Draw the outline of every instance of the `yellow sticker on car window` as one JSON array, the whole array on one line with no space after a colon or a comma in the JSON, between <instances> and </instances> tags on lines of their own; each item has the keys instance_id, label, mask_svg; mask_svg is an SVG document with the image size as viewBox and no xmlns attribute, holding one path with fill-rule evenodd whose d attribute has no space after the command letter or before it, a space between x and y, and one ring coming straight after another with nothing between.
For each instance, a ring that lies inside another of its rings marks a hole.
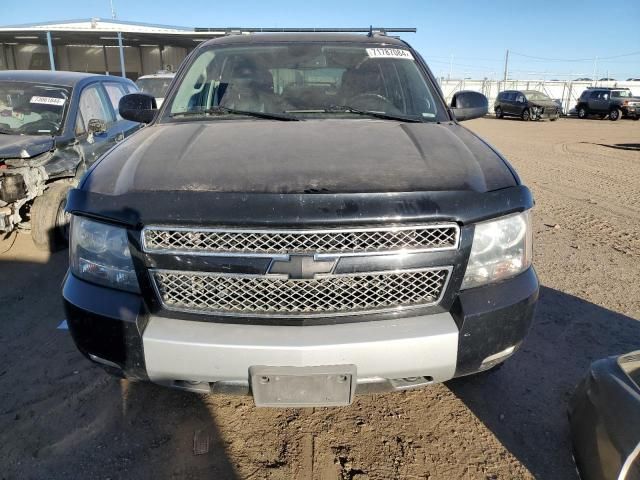
<instances>
[{"instance_id":1,"label":"yellow sticker on car window","mask_svg":"<svg viewBox=\"0 0 640 480\"><path fill-rule=\"evenodd\" d=\"M414 58L410 51L402 49L390 48L367 48L366 50L368 57L373 58L399 58L403 59L414 60Z\"/></svg>"}]
</instances>

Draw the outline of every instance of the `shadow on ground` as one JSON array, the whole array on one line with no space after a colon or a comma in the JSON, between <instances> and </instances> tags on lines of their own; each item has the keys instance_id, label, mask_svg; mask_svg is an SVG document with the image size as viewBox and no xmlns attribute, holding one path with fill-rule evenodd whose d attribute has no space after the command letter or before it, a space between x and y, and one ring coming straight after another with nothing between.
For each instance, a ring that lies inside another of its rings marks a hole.
<instances>
[{"instance_id":1,"label":"shadow on ground","mask_svg":"<svg viewBox=\"0 0 640 480\"><path fill-rule=\"evenodd\" d=\"M451 381L448 386L496 436L501 443L522 462L538 480L577 479L572 460L566 406L575 386L594 360L635 350L640 346L640 321L604 308L554 289L542 287L535 321L531 331L520 351L495 372Z\"/></svg>"},{"instance_id":2,"label":"shadow on ground","mask_svg":"<svg viewBox=\"0 0 640 480\"><path fill-rule=\"evenodd\" d=\"M80 356L67 331L55 330L64 317L59 288L67 267L67 250L25 262L20 251L11 250L10 254L0 255L0 275L4 280L0 295L0 345L0 470L2 479L149 478L237 478L237 474L227 455L226 447L204 398L199 395L166 389L150 384L119 381Z\"/></svg>"}]
</instances>

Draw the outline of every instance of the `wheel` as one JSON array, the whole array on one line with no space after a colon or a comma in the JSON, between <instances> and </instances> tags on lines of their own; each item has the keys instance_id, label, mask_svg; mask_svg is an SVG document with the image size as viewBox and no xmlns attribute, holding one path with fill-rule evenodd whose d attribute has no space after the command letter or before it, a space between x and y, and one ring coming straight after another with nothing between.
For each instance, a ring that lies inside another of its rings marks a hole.
<instances>
[{"instance_id":1,"label":"wheel","mask_svg":"<svg viewBox=\"0 0 640 480\"><path fill-rule=\"evenodd\" d=\"M505 116L504 115L501 108L499 107L498 106L495 110L495 112L496 118L501 119Z\"/></svg>"},{"instance_id":2,"label":"wheel","mask_svg":"<svg viewBox=\"0 0 640 480\"><path fill-rule=\"evenodd\" d=\"M36 198L31 208L31 234L34 244L40 249L53 252L67 247L69 235L69 215L64 211L66 206L67 194L72 187L72 183L65 181L59 181L49 185L44 194Z\"/></svg>"},{"instance_id":3,"label":"wheel","mask_svg":"<svg viewBox=\"0 0 640 480\"><path fill-rule=\"evenodd\" d=\"M557 117L553 117L549 119L552 123L553 122L557 120L559 118Z\"/></svg>"},{"instance_id":4,"label":"wheel","mask_svg":"<svg viewBox=\"0 0 640 480\"><path fill-rule=\"evenodd\" d=\"M610 111L608 116L609 120L613 121L617 121L618 120L622 117L622 113L620 109L617 109L615 108Z\"/></svg>"},{"instance_id":5,"label":"wheel","mask_svg":"<svg viewBox=\"0 0 640 480\"><path fill-rule=\"evenodd\" d=\"M580 106L578 109L577 114L578 112L578 117L581 119L586 119L588 114L586 109L584 106Z\"/></svg>"},{"instance_id":6,"label":"wheel","mask_svg":"<svg viewBox=\"0 0 640 480\"><path fill-rule=\"evenodd\" d=\"M522 112L521 117L523 121L529 121L531 117L530 118L530 114L529 109L526 109Z\"/></svg>"}]
</instances>

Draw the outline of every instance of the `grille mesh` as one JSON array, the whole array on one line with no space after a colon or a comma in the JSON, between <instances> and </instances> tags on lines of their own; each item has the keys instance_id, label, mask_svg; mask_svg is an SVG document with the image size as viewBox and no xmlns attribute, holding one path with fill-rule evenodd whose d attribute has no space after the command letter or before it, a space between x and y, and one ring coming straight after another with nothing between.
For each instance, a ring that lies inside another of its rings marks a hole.
<instances>
[{"instance_id":1,"label":"grille mesh","mask_svg":"<svg viewBox=\"0 0 640 480\"><path fill-rule=\"evenodd\" d=\"M280 277L238 275L234 276L212 273L161 271L152 272L160 297L166 307L175 310L198 311L205 313L280 316L342 314L369 312L404 306L430 305L437 302L448 280L449 268L370 273L351 276L337 275L322 277L311 280L292 280Z\"/></svg>"},{"instance_id":2,"label":"grille mesh","mask_svg":"<svg viewBox=\"0 0 640 480\"><path fill-rule=\"evenodd\" d=\"M269 230L255 231L227 230L169 229L151 228L144 230L145 251L162 253L173 251L199 253L270 254L333 253L337 254L362 253L371 253L398 250L421 250L457 248L459 228L455 225L442 225L440 226L422 226L364 230L337 230L279 231Z\"/></svg>"}]
</instances>

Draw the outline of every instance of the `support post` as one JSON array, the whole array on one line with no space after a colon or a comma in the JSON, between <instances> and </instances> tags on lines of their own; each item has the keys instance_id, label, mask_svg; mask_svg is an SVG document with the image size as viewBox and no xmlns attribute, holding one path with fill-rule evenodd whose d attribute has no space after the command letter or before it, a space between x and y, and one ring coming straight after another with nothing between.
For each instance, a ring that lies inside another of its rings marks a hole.
<instances>
[{"instance_id":1,"label":"support post","mask_svg":"<svg viewBox=\"0 0 640 480\"><path fill-rule=\"evenodd\" d=\"M159 70L164 70L164 59L163 57L164 45L161 45L157 48L159 48L159 58L160 66Z\"/></svg>"},{"instance_id":2,"label":"support post","mask_svg":"<svg viewBox=\"0 0 640 480\"><path fill-rule=\"evenodd\" d=\"M506 53L505 59L504 72L503 80L505 83L505 87L508 75L508 65L509 55L509 51L507 48Z\"/></svg>"},{"instance_id":3,"label":"support post","mask_svg":"<svg viewBox=\"0 0 640 480\"><path fill-rule=\"evenodd\" d=\"M17 64L17 62L15 50L15 45L11 45L11 50L13 66L13 69L16 70L18 69Z\"/></svg>"},{"instance_id":4,"label":"support post","mask_svg":"<svg viewBox=\"0 0 640 480\"><path fill-rule=\"evenodd\" d=\"M9 70L9 62L6 50L6 47L4 43L1 43L0 46L2 54L2 62L3 70Z\"/></svg>"},{"instance_id":5,"label":"support post","mask_svg":"<svg viewBox=\"0 0 640 480\"><path fill-rule=\"evenodd\" d=\"M56 70L55 66L54 55L53 51L52 40L50 31L47 31L46 34L48 49L50 65L50 70L54 71Z\"/></svg>"},{"instance_id":6,"label":"support post","mask_svg":"<svg viewBox=\"0 0 640 480\"><path fill-rule=\"evenodd\" d=\"M117 34L119 50L120 62L121 72L121 76L126 79L124 52L122 34L123 33L119 32Z\"/></svg>"},{"instance_id":7,"label":"support post","mask_svg":"<svg viewBox=\"0 0 640 480\"><path fill-rule=\"evenodd\" d=\"M140 76L144 75L144 71L143 52L143 47L139 46L138 47L139 58L140 66Z\"/></svg>"},{"instance_id":8,"label":"support post","mask_svg":"<svg viewBox=\"0 0 640 480\"><path fill-rule=\"evenodd\" d=\"M109 69L107 52L106 47L104 44L102 48L103 50L103 54L105 71L105 75L109 75Z\"/></svg>"}]
</instances>

